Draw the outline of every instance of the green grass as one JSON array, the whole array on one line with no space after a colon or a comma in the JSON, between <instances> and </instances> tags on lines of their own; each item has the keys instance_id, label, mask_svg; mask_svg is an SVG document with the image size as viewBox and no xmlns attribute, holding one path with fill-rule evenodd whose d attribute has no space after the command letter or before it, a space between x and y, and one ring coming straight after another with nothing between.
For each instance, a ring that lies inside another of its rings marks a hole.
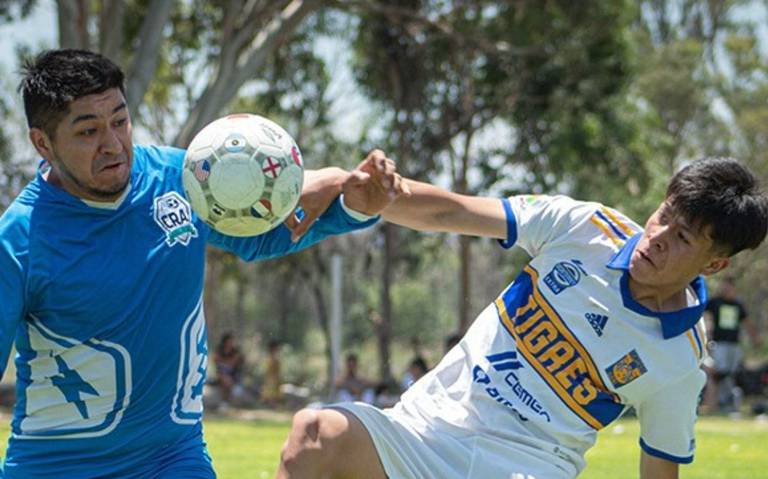
<instances>
[{"instance_id":1,"label":"green grass","mask_svg":"<svg viewBox=\"0 0 768 479\"><path fill-rule=\"evenodd\" d=\"M768 442L768 422L759 422L752 420L732 420L725 418L701 418L697 426L697 448L696 461L692 464L681 468L681 479L765 479L768 475L768 457L765 453L765 446ZM251 478L255 479L272 478L275 471L281 446L288 432L289 425L288 421L270 420L249 421L218 418L208 418L205 424L205 432L211 454L220 479ZM627 419L621 421L601 432L596 446L587 455L588 467L579 479L621 479L637 477L639 450L637 444L638 426L636 421ZM6 423L0 427L0 435L6 437L9 430ZM3 440L0 446L0 451L4 452L5 444Z\"/></svg>"}]
</instances>

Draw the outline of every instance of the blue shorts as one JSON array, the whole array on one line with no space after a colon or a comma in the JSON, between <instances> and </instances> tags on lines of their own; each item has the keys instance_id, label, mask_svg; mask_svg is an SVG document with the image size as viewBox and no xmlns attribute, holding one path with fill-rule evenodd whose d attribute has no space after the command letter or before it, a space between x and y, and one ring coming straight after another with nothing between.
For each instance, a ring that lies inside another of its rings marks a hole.
<instances>
[{"instance_id":1,"label":"blue shorts","mask_svg":"<svg viewBox=\"0 0 768 479\"><path fill-rule=\"evenodd\" d=\"M118 464L108 458L83 458L80 462L74 461L68 464L49 465L39 462L33 466L26 464L6 463L5 471L0 471L0 479L60 479L65 477L71 479L215 479L216 475L213 469L211 458L201 437L197 436L177 444L159 450L149 457L133 460L129 459Z\"/></svg>"}]
</instances>

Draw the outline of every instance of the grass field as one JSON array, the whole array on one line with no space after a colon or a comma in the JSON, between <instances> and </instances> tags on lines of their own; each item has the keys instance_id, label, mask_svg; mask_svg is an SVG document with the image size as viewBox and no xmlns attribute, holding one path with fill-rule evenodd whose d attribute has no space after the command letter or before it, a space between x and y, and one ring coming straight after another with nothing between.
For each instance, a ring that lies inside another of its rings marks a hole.
<instances>
[{"instance_id":1,"label":"grass field","mask_svg":"<svg viewBox=\"0 0 768 479\"><path fill-rule=\"evenodd\" d=\"M700 418L697 427L697 453L695 463L681 468L681 479L768 479L768 455L764 452L768 441L768 421L742 420L732 420L725 418ZM250 421L219 418L208 418L205 424L205 432L211 453L220 479L261 479L273 477L280 449L290 427L287 421L277 420L264 420ZM597 445L587 455L588 467L579 479L626 479L637 477L639 450L637 443L638 427L635 420L621 420L600 433ZM6 437L8 433L7 424L0 426L0 435ZM0 451L4 451L5 445L4 440Z\"/></svg>"}]
</instances>

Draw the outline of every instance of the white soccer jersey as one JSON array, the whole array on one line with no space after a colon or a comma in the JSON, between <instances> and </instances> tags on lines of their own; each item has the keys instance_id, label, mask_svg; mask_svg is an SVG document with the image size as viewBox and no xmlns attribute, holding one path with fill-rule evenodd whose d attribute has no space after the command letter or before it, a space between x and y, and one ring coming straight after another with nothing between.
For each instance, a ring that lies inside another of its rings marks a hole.
<instances>
[{"instance_id":1,"label":"white soccer jersey","mask_svg":"<svg viewBox=\"0 0 768 479\"><path fill-rule=\"evenodd\" d=\"M476 320L460 343L429 373L404 394L394 412L429 423L435 429L475 431L515 443L536 447L550 454L553 462L566 461L562 469L580 471L584 466L583 454L596 440L596 433L632 406L636 409L641 425L640 446L649 454L680 463L692 462L697 399L706 379L699 366L702 356L703 325L700 321L707 294L702 277L691 283L689 308L669 313L652 312L632 299L628 289L628 264L642 229L618 212L596 203L578 202L567 197L517 196L503 202L508 215L509 235L504 247L518 244L534 257L519 276Z\"/></svg>"}]
</instances>

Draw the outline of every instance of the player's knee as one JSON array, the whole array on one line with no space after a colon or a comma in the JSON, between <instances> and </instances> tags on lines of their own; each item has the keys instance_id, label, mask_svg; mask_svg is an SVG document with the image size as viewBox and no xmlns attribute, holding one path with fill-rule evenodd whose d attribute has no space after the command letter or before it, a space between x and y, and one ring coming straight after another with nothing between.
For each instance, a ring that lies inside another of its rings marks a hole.
<instances>
[{"instance_id":1,"label":"player's knee","mask_svg":"<svg viewBox=\"0 0 768 479\"><path fill-rule=\"evenodd\" d=\"M290 434L281 452L281 465L284 470L298 477L313 477L314 474L331 473L335 472L336 456L346 436L346 419L336 411L324 410L312 410L304 409L294 415ZM305 475L305 472L311 472L313 476Z\"/></svg>"},{"instance_id":2,"label":"player's knee","mask_svg":"<svg viewBox=\"0 0 768 479\"><path fill-rule=\"evenodd\" d=\"M302 409L294 415L290 432L281 452L281 463L287 472L293 472L319 466L318 462L322 457L322 442L320 436L320 412L316 410Z\"/></svg>"}]
</instances>

